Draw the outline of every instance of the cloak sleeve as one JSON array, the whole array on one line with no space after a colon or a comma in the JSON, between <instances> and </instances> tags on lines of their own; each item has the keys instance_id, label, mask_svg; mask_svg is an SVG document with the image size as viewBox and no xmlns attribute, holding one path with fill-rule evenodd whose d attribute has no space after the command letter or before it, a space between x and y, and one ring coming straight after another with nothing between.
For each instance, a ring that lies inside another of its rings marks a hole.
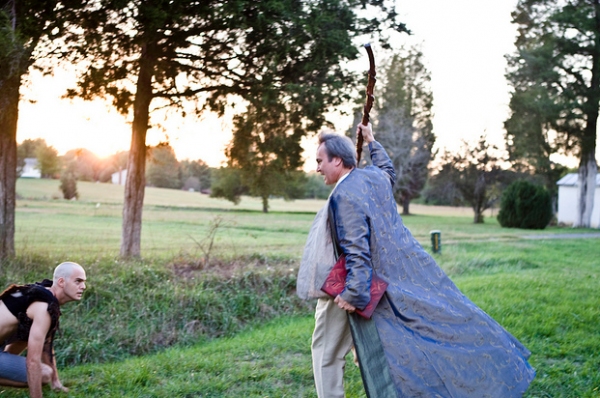
<instances>
[{"instance_id":1,"label":"cloak sleeve","mask_svg":"<svg viewBox=\"0 0 600 398\"><path fill-rule=\"evenodd\" d=\"M388 176L390 180L392 187L395 183L396 179L396 173L392 162L387 153L381 144L376 141L372 141L374 142L369 143L369 150L372 162L374 166L385 172Z\"/></svg>"},{"instance_id":2,"label":"cloak sleeve","mask_svg":"<svg viewBox=\"0 0 600 398\"><path fill-rule=\"evenodd\" d=\"M330 218L341 252L346 255L346 266L347 272L346 287L340 295L347 302L359 309L364 309L370 300L370 290L372 271L370 249L369 245L370 231L367 216L357 196L345 192L330 199Z\"/></svg>"}]
</instances>

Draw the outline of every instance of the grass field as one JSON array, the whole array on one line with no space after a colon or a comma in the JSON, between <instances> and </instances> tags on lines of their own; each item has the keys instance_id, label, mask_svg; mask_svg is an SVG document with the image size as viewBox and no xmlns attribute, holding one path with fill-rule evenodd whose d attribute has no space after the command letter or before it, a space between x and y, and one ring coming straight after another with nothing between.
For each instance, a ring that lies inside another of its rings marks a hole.
<instances>
[{"instance_id":1,"label":"grass field","mask_svg":"<svg viewBox=\"0 0 600 398\"><path fill-rule=\"evenodd\" d=\"M260 201L244 197L239 206L195 193L156 189L146 189L141 261L122 262L118 257L123 188L105 184L79 183L80 201L70 202L51 198L58 195L58 181L19 180L17 190L21 198L17 204L17 260L3 265L0 283L28 281L46 276L56 264L66 258L83 263L88 271L89 287L82 302L63 307L62 334L57 343L57 356L63 382L71 388L70 397L314 397L310 355L313 303L300 301L294 295L295 275L310 222L324 201L271 201L271 214L262 214ZM491 215L483 225L473 225L470 209L412 207L415 215L404 217L405 224L428 250L430 229L442 230L442 253L434 256L465 294L490 314L532 351L531 363L538 371L526 397L600 397L600 299L597 292L600 279L600 239L526 239L533 234L555 235L599 232L555 227L540 231L502 229ZM358 370L349 362L346 375L347 397L364 397ZM208 235L217 222L216 237L209 264L202 263ZM27 391L0 387L0 397L27 397ZM66 396L45 390L45 397Z\"/></svg>"}]
</instances>

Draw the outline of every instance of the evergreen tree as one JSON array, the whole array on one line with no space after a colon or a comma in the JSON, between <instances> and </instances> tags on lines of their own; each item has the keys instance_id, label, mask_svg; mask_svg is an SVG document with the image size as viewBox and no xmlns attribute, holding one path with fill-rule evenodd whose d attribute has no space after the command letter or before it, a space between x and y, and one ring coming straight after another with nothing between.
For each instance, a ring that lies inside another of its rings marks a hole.
<instances>
[{"instance_id":1,"label":"evergreen tree","mask_svg":"<svg viewBox=\"0 0 600 398\"><path fill-rule=\"evenodd\" d=\"M63 194L63 198L69 200L74 199L78 199L79 195L77 191L77 166L76 161L72 160L67 163L61 174L60 181L60 188Z\"/></svg>"},{"instance_id":2,"label":"evergreen tree","mask_svg":"<svg viewBox=\"0 0 600 398\"><path fill-rule=\"evenodd\" d=\"M200 159L192 161L187 159L180 162L180 178L185 190L187 185L186 182L193 178L196 181L195 186L189 186L186 188L193 188L199 191L205 190L210 188L212 179L211 175L212 173L211 169L205 162Z\"/></svg>"},{"instance_id":3,"label":"evergreen tree","mask_svg":"<svg viewBox=\"0 0 600 398\"><path fill-rule=\"evenodd\" d=\"M470 205L474 212L474 223L484 223L483 213L500 199L502 190L510 179L511 174L503 170L500 166L503 160L498 154L498 149L494 146L487 143L482 135L475 146L471 146L464 142L460 151L456 153L446 152L443 156L443 163L439 166L441 171L430 179L430 190L442 187L448 196L449 200L455 200Z\"/></svg>"},{"instance_id":4,"label":"evergreen tree","mask_svg":"<svg viewBox=\"0 0 600 398\"><path fill-rule=\"evenodd\" d=\"M103 0L92 4L79 18L83 38L77 51L90 60L77 88L69 93L89 100L97 96L109 96L120 113L133 115L132 137L125 194L121 256L140 256L141 224L145 182L146 134L149 126L151 105L181 107L185 98L194 97L198 102L198 113L207 107L222 114L231 98L241 99L242 106L253 111L261 100L266 107L276 103L286 108L286 121L292 121L283 139L291 142L284 145L287 150L300 151L298 143L303 131L316 131L323 123L325 110L343 99L342 90L351 81L350 75L341 68L341 61L356 58L357 50L352 43L353 37L378 31L390 26L400 29L393 7L388 11L381 0L319 1L250 0L224 1L159 0L150 2L139 0ZM242 128L234 133L231 155L256 151L265 131L238 123ZM253 189L263 197L268 181L280 178L280 166L275 164L265 168L255 168L261 174L245 174L253 178L246 185L260 184ZM371 19L357 17L355 10L372 5L382 11ZM283 161L284 167L294 167L299 154L289 153ZM238 159L231 159L231 167L246 167L246 155ZM273 121L279 108L269 110ZM278 135L286 129L278 126ZM263 152L268 158L276 154ZM239 134L249 134L240 139Z\"/></svg>"},{"instance_id":5,"label":"evergreen tree","mask_svg":"<svg viewBox=\"0 0 600 398\"><path fill-rule=\"evenodd\" d=\"M179 163L172 147L167 143L162 143L150 149L149 154L148 165L146 169L146 180L148 185L156 187L177 189L181 188L180 171Z\"/></svg>"},{"instance_id":6,"label":"evergreen tree","mask_svg":"<svg viewBox=\"0 0 600 398\"><path fill-rule=\"evenodd\" d=\"M514 89L510 104L512 114L506 122L508 148L513 160L524 160L538 171L554 179L560 173L550 161L549 156L554 153L574 154L579 158L579 188L578 215L574 227L589 227L591 220L597 165L595 156L600 97L600 0L575 0L571 1L549 0L520 0L513 14L513 22L518 25L519 33L516 43L517 52L509 58L508 78Z\"/></svg>"},{"instance_id":7,"label":"evergreen tree","mask_svg":"<svg viewBox=\"0 0 600 398\"><path fill-rule=\"evenodd\" d=\"M57 178L60 172L61 166L61 161L58 155L58 151L54 147L46 145L45 140L41 140L42 144L39 145L36 149L36 158L38 162L38 167L40 171L42 178Z\"/></svg>"},{"instance_id":8,"label":"evergreen tree","mask_svg":"<svg viewBox=\"0 0 600 398\"><path fill-rule=\"evenodd\" d=\"M550 193L542 186L536 185L524 180L521 180L513 182L502 194L501 208L497 217L499 222L502 227L507 227L529 229L544 229L549 223L553 217L552 200Z\"/></svg>"},{"instance_id":9,"label":"evergreen tree","mask_svg":"<svg viewBox=\"0 0 600 398\"><path fill-rule=\"evenodd\" d=\"M430 86L430 75L423 63L423 55L416 47L402 51L391 58L384 69L380 106L378 110L377 124L375 128L377 139L386 149L396 169L397 179L393 189L396 201L403 206L403 214L409 214L410 201L418 197L425 185L428 174L428 166L433 156L432 149L435 142L432 119L433 96Z\"/></svg>"},{"instance_id":10,"label":"evergreen tree","mask_svg":"<svg viewBox=\"0 0 600 398\"><path fill-rule=\"evenodd\" d=\"M14 255L14 225L17 166L17 124L19 109L20 89L23 78L38 60L46 58L57 49L65 32L73 18L73 14L82 5L80 0L0 0L0 259ZM36 66L49 74L54 63L37 63Z\"/></svg>"}]
</instances>

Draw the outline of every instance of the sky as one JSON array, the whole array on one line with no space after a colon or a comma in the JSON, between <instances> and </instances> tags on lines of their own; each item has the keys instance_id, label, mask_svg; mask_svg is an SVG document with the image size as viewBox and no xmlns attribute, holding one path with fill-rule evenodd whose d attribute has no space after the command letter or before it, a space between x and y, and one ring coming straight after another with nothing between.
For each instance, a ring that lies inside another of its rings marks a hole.
<instances>
[{"instance_id":1,"label":"sky","mask_svg":"<svg viewBox=\"0 0 600 398\"><path fill-rule=\"evenodd\" d=\"M473 143L483 134L490 143L504 147L503 124L509 114L510 89L504 77L506 65L505 55L513 52L517 29L511 22L511 14L518 0L396 0L400 18L412 32L411 36L403 35L396 37L393 45L416 44L421 45L426 65L431 74L434 100L434 131L437 137L436 149L455 151L460 147L462 139ZM17 137L18 142L28 138L43 138L61 154L71 149L84 147L102 157L130 148L131 127L127 120L102 101L87 102L60 98L67 88L74 86L74 73L59 69L52 77L32 73L30 85L23 90ZM224 149L232 137L230 119L219 120L214 114L206 114L201 121L192 116L184 118L172 115L166 120L154 115L152 121L160 121L164 128L148 130L147 145L154 145L168 138L179 159L202 159L211 166L218 167L225 161ZM316 147L314 139L305 141L306 170L313 170ZM347 129L352 120L347 117L333 117L340 134ZM361 49L364 57L365 73L368 68L366 53Z\"/></svg>"}]
</instances>

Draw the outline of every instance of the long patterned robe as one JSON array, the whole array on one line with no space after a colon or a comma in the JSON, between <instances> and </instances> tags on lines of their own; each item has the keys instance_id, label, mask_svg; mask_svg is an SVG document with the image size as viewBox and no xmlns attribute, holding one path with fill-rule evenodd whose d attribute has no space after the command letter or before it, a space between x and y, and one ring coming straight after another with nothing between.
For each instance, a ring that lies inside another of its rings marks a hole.
<instances>
[{"instance_id":1,"label":"long patterned robe","mask_svg":"<svg viewBox=\"0 0 600 398\"><path fill-rule=\"evenodd\" d=\"M386 293L369 321L359 320L356 316L350 320L361 366L367 369L379 359L374 353L383 351L393 385L399 397L474 397L521 397L536 374L527 361L531 353L514 337L462 293L404 226L392 194L392 186L395 174L391 161L381 145L374 141L369 146L374 166L353 170L334 190L329 201L329 218L337 254L345 254L348 273L345 289L340 296L361 310L368 302L371 277L374 272L389 283ZM389 398L390 378L381 378L378 371L370 378L366 378L363 369L363 379L368 396ZM360 346L369 348L361 355Z\"/></svg>"}]
</instances>

